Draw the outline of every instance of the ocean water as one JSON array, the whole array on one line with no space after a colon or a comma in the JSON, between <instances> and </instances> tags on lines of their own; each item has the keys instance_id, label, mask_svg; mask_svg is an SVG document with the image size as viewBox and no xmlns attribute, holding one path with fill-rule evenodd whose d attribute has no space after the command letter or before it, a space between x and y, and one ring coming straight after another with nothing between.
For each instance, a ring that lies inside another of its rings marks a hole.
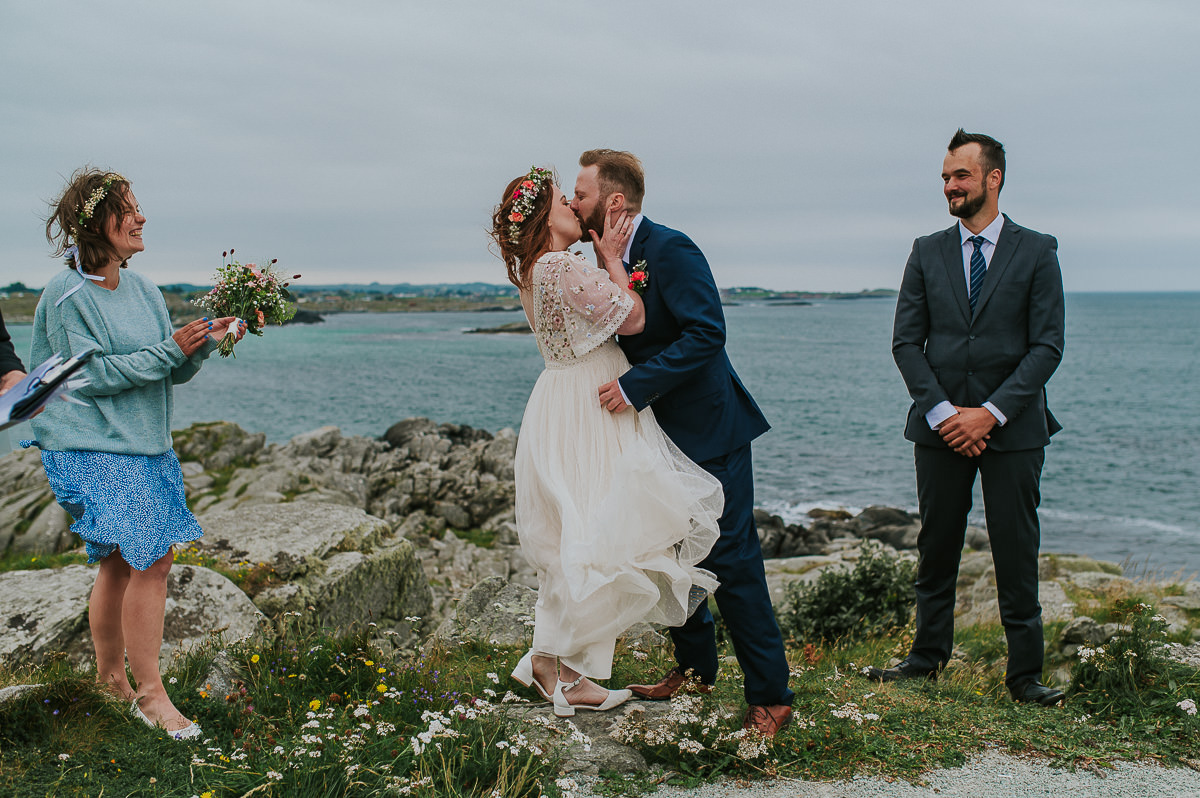
<instances>
[{"instance_id":1,"label":"ocean water","mask_svg":"<svg viewBox=\"0 0 1200 798\"><path fill-rule=\"evenodd\" d=\"M1050 407L1065 427L1048 448L1042 483L1043 551L1082 553L1165 574L1200 572L1200 349L1200 294L1070 294L1067 298L1068 333L1064 361L1048 386ZM277 442L330 423L347 433L378 436L399 419L420 416L487 429L518 428L527 395L542 365L533 339L523 335L466 335L462 330L520 320L521 313L346 314L330 316L324 324L273 329L239 344L237 358L212 360L191 383L177 388L175 427L224 418ZM754 444L758 504L796 522L812 507L859 509L874 503L916 509L912 448L901 436L908 399L890 355L892 299L819 302L810 306L739 305L726 308L729 356L774 427ZM28 352L29 326L14 325L10 330L22 356ZM977 489L973 520L983 524L982 498ZM28 437L28 429L15 428L11 438Z\"/></svg>"}]
</instances>

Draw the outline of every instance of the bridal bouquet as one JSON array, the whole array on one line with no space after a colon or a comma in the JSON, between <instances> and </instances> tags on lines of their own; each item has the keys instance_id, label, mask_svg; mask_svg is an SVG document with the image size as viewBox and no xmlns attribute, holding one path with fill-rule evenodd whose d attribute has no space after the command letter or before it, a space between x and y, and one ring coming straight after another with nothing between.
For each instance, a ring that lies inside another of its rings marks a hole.
<instances>
[{"instance_id":1,"label":"bridal bouquet","mask_svg":"<svg viewBox=\"0 0 1200 798\"><path fill-rule=\"evenodd\" d=\"M233 316L246 322L247 333L261 336L267 323L282 324L294 316L296 311L286 287L291 283L282 281L271 269L277 258L261 267L253 263L242 264L232 259L234 249L222 253L223 261L216 275L214 288L205 295L193 301L196 306L208 311L211 316ZM237 338L232 328L222 339L218 347L221 357L232 355ZM297 274L290 278L294 280L302 276Z\"/></svg>"}]
</instances>

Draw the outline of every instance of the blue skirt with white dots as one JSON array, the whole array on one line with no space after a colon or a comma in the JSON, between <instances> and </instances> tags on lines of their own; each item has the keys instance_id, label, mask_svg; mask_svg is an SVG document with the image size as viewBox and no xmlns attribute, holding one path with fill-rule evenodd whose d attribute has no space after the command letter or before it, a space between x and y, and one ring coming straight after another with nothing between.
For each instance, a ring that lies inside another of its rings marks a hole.
<instances>
[{"instance_id":1,"label":"blue skirt with white dots","mask_svg":"<svg viewBox=\"0 0 1200 798\"><path fill-rule=\"evenodd\" d=\"M70 528L84 541L90 563L95 563L118 551L128 564L139 571L145 570L167 553L174 545L199 539L204 532L186 505L181 467L173 449L156 456L131 455L92 451L43 451L42 459L47 477L58 502L75 519ZM22 441L23 446L34 443Z\"/></svg>"}]
</instances>

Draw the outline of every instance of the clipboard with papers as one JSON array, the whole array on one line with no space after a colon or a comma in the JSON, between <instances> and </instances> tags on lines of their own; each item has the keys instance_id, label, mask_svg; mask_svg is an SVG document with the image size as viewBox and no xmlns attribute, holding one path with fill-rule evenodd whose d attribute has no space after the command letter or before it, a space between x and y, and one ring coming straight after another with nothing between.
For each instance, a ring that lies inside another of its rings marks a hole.
<instances>
[{"instance_id":1,"label":"clipboard with papers","mask_svg":"<svg viewBox=\"0 0 1200 798\"><path fill-rule=\"evenodd\" d=\"M66 359L56 354L29 372L27 376L0 397L0 431L27 420L56 398L79 403L69 393L88 384L87 378L71 378L92 356L98 350L92 349Z\"/></svg>"}]
</instances>

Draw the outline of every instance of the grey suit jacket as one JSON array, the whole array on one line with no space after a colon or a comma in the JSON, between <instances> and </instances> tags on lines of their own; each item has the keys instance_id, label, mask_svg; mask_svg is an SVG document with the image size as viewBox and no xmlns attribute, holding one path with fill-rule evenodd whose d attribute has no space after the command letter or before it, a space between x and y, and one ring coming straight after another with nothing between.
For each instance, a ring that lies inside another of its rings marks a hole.
<instances>
[{"instance_id":1,"label":"grey suit jacket","mask_svg":"<svg viewBox=\"0 0 1200 798\"><path fill-rule=\"evenodd\" d=\"M904 436L919 445L946 446L938 434L930 428L924 415L942 401L973 408L990 401L1008 419L1004 426L993 429L987 446L998 451L1013 451L1043 447L1061 426L1047 408L1045 386L1061 360L1064 346L1064 301L1056 238L1017 225L1006 217L973 314L970 309L958 226L916 240L906 266L895 313L892 352L912 400Z\"/></svg>"}]
</instances>

